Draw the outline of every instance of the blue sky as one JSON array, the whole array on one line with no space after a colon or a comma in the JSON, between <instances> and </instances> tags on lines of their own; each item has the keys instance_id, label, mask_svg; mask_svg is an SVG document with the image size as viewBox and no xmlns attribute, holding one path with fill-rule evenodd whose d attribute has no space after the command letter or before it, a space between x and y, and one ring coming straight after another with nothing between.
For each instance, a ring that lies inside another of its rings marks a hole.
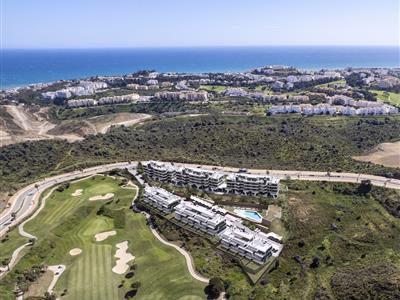
<instances>
[{"instance_id":1,"label":"blue sky","mask_svg":"<svg viewBox=\"0 0 400 300\"><path fill-rule=\"evenodd\" d=\"M108 47L150 47L225 46L238 45L242 46L265 45L399 45L399 0L232 0L79 0L1 0L1 43L3 48L85 48Z\"/></svg>"}]
</instances>

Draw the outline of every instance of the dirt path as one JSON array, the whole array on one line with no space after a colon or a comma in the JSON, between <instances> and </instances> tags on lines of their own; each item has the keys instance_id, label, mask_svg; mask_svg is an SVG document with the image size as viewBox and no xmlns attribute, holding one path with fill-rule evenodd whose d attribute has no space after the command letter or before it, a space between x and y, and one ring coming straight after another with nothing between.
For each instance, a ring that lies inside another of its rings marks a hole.
<instances>
[{"instance_id":1,"label":"dirt path","mask_svg":"<svg viewBox=\"0 0 400 300\"><path fill-rule=\"evenodd\" d=\"M58 280L64 271L65 271L66 267L65 265L55 265L51 266L48 266L48 270L52 271L54 274L54 276L48 288L48 291L51 295Z\"/></svg>"},{"instance_id":2,"label":"dirt path","mask_svg":"<svg viewBox=\"0 0 400 300\"><path fill-rule=\"evenodd\" d=\"M23 110L18 107L13 105L9 105L5 106L8 113L12 116L13 116L15 123L21 128L26 131L28 130L32 130L32 128L31 124L29 124L27 116L21 111Z\"/></svg>"},{"instance_id":3,"label":"dirt path","mask_svg":"<svg viewBox=\"0 0 400 300\"><path fill-rule=\"evenodd\" d=\"M124 114L121 113L120 115L115 118L115 120L111 121L111 122L98 125L98 132L103 134L107 132L111 127L112 126L123 126L121 125L128 126L132 126L132 125L141 123L151 118L152 118L152 116L147 114L141 114L133 116ZM124 118L128 118L127 120L123 120ZM132 119L130 118L135 117Z\"/></svg>"}]
</instances>

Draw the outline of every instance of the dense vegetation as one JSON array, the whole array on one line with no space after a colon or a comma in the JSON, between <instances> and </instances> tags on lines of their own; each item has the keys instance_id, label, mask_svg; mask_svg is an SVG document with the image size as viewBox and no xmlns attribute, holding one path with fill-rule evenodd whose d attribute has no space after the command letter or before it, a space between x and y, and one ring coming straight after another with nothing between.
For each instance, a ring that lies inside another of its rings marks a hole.
<instances>
[{"instance_id":1,"label":"dense vegetation","mask_svg":"<svg viewBox=\"0 0 400 300\"><path fill-rule=\"evenodd\" d=\"M335 118L319 117L307 118L298 116L288 117L227 117L210 115L189 118L185 117L169 118L147 123L141 126L116 128L104 135L90 136L83 141L71 144L61 141L45 141L21 143L0 148L0 181L2 190L8 189L11 183L20 184L53 172L63 172L76 167L82 167L107 162L148 159L156 159L247 167L333 171L352 171L399 177L400 170L367 163L354 161L350 156L359 154L379 143L398 139L400 135L400 117L379 117L359 118L333 117Z\"/></svg>"}]
</instances>

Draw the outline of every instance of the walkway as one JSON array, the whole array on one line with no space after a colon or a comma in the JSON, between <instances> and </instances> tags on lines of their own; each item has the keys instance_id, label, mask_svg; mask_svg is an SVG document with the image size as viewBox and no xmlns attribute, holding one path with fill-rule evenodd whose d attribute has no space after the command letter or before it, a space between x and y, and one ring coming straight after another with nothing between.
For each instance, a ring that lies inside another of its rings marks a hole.
<instances>
[{"instance_id":1,"label":"walkway","mask_svg":"<svg viewBox=\"0 0 400 300\"><path fill-rule=\"evenodd\" d=\"M194 264L192 260L192 258L189 253L185 250L172 243L165 241L154 228L150 225L150 229L154 236L163 244L174 248L182 254L185 258L189 273L195 279L204 283L208 283L209 279L198 274L195 270L193 266ZM149 214L145 213L147 219L149 220L150 216Z\"/></svg>"}]
</instances>

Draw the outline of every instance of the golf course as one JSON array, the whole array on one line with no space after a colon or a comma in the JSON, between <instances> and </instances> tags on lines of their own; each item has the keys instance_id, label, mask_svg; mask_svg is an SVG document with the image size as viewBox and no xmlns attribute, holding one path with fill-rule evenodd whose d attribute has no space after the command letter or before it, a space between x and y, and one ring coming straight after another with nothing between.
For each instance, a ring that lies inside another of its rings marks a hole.
<instances>
[{"instance_id":1,"label":"golf course","mask_svg":"<svg viewBox=\"0 0 400 300\"><path fill-rule=\"evenodd\" d=\"M65 271L60 275L54 289L55 294L61 299L122 299L126 298L143 299L180 299L184 300L205 299L204 290L205 284L194 279L188 271L184 257L176 250L161 243L152 233L147 225L145 216L139 213L134 213L129 207L139 191L135 185L124 186L122 179L105 176L95 176L86 179L62 185L50 195L43 210L23 227L25 231L37 237L33 245L24 249L22 256L14 269L0 281L0 294L3 299L15 299L15 281L24 293L25 299L41 296L46 292L53 277L53 272L44 267L38 276L33 276L35 268L41 266L66 265ZM27 242L26 238L16 238L19 230L15 229L8 234L10 238L1 242L0 258L4 258L12 254L12 249ZM113 231L103 239L96 241L95 234ZM120 256L115 257L117 250ZM121 246L128 244L126 249Z\"/></svg>"}]
</instances>

